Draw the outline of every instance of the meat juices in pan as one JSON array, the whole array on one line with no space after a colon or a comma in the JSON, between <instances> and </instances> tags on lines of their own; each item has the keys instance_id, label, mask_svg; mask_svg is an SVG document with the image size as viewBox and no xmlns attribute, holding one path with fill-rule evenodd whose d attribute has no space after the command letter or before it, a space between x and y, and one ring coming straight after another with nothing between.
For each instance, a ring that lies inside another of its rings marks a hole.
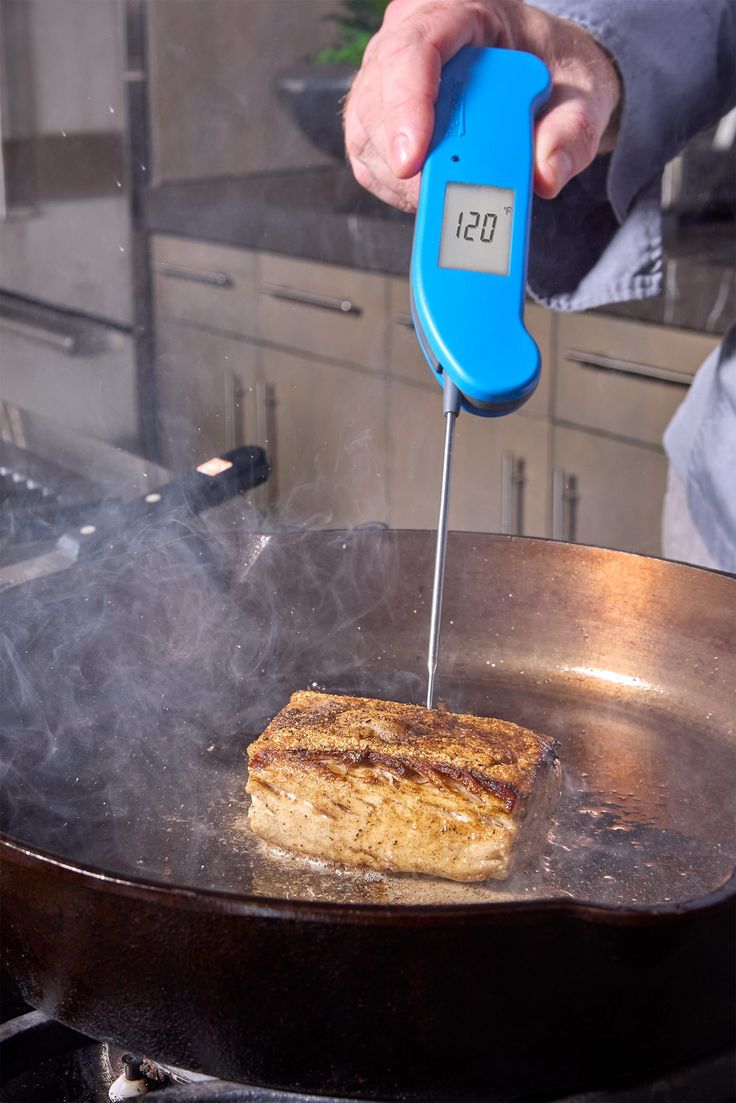
<instances>
[{"instance_id":1,"label":"meat juices in pan","mask_svg":"<svg viewBox=\"0 0 736 1103\"><path fill-rule=\"evenodd\" d=\"M543 845L533 825L544 826L544 815L557 780L556 743L527 729L498 719L447 713L395 702L299 691L249 748L250 823L254 832L269 843L316 858L380 870L428 874L466 882L506 878L519 847L531 857L535 841Z\"/></svg>"}]
</instances>

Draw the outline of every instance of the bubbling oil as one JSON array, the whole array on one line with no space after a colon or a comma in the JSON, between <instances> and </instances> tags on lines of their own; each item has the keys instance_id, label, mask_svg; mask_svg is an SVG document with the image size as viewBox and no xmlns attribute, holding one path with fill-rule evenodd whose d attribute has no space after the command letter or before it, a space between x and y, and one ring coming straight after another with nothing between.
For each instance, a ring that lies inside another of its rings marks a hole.
<instances>
[{"instance_id":1,"label":"bubbling oil","mask_svg":"<svg viewBox=\"0 0 736 1103\"><path fill-rule=\"evenodd\" d=\"M271 898L358 904L451 905L561 898L602 905L649 906L682 902L714 891L729 879L736 864L736 844L723 808L729 807L729 778L734 776L736 752L733 742L697 724L695 718L672 717L665 708L553 683L526 681L521 685L466 685L446 701L451 710L498 716L529 727L558 741L561 773L559 797L551 811L545 842L535 861L526 861L505 880L465 884L427 876L375 872L286 853L255 838L248 823L244 770L228 776L228 791L219 810L222 836L231 858L216 879L220 887ZM371 692L351 686L327 687L340 692Z\"/></svg>"}]
</instances>

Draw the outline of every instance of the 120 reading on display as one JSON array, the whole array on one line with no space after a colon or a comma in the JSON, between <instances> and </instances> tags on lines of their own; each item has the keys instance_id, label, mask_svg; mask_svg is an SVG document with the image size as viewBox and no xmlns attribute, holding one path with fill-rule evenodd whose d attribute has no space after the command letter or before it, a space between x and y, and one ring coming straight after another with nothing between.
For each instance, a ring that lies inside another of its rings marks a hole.
<instances>
[{"instance_id":1,"label":"120 reading on display","mask_svg":"<svg viewBox=\"0 0 736 1103\"><path fill-rule=\"evenodd\" d=\"M450 183L446 186L439 261L439 267L476 271L500 275L508 275L515 190L482 185Z\"/></svg>"}]
</instances>

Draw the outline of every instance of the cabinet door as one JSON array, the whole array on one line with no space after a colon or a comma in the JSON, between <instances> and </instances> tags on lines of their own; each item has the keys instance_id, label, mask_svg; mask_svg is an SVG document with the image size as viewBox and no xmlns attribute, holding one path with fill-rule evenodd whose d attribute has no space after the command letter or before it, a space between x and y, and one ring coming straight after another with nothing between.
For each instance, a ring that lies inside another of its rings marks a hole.
<instances>
[{"instance_id":1,"label":"cabinet door","mask_svg":"<svg viewBox=\"0 0 736 1103\"><path fill-rule=\"evenodd\" d=\"M666 482L667 460L660 450L616 440L580 430L556 427L554 431L554 466L556 474L554 492L559 497L554 512L559 521L555 526L555 536L582 543L654 555L661 555L660 520Z\"/></svg>"},{"instance_id":2,"label":"cabinet door","mask_svg":"<svg viewBox=\"0 0 736 1103\"><path fill-rule=\"evenodd\" d=\"M496 419L487 419L461 412L456 427L449 519L450 529L483 532L504 532L543 536L548 533L547 459L549 431L548 422L515 414ZM391 527L399 528L435 528L437 523L444 435L440 387L431 389L392 379L388 385L388 472Z\"/></svg>"},{"instance_id":3,"label":"cabinet door","mask_svg":"<svg viewBox=\"0 0 736 1103\"><path fill-rule=\"evenodd\" d=\"M176 471L186 471L213 455L244 443L262 443L244 437L256 434L243 410L249 395L254 389L258 349L246 342L192 326L159 318L157 322L157 341L156 364L164 463Z\"/></svg>"},{"instance_id":4,"label":"cabinet door","mask_svg":"<svg viewBox=\"0 0 736 1103\"><path fill-rule=\"evenodd\" d=\"M264 442L271 460L270 495L277 519L318 527L331 528L387 521L385 402L385 378L263 347L261 376L256 389L265 389L267 428Z\"/></svg>"},{"instance_id":5,"label":"cabinet door","mask_svg":"<svg viewBox=\"0 0 736 1103\"><path fill-rule=\"evenodd\" d=\"M658 326L633 323L596 315L577 315L559 320L559 358L554 412L557 418L584 428L596 429L659 448L666 427L685 396L695 371L718 344L713 338Z\"/></svg>"},{"instance_id":6,"label":"cabinet door","mask_svg":"<svg viewBox=\"0 0 736 1103\"><path fill-rule=\"evenodd\" d=\"M258 337L256 277L256 254L248 250L164 234L157 234L152 237L152 264L156 315L246 337Z\"/></svg>"},{"instance_id":7,"label":"cabinet door","mask_svg":"<svg viewBox=\"0 0 736 1103\"><path fill-rule=\"evenodd\" d=\"M383 276L357 269L261 252L259 256L259 303L262 341L307 353L319 359L331 359L367 369L383 371L385 359L386 282Z\"/></svg>"},{"instance_id":8,"label":"cabinet door","mask_svg":"<svg viewBox=\"0 0 736 1103\"><path fill-rule=\"evenodd\" d=\"M155 181L193 179L292 170L295 188L300 180L294 170L333 162L306 138L279 97L278 80L332 41L335 33L331 18L338 7L334 0L147 0L143 7L148 20L148 43L150 90L151 144L155 154ZM96 5L85 0L88 8Z\"/></svg>"}]
</instances>

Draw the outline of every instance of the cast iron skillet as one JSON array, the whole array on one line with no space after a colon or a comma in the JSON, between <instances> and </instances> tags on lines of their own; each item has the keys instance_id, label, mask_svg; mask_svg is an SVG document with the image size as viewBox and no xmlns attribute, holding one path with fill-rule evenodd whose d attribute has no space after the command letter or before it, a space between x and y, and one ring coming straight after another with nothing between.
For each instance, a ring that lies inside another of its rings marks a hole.
<instances>
[{"instance_id":1,"label":"cast iron skillet","mask_svg":"<svg viewBox=\"0 0 736 1103\"><path fill-rule=\"evenodd\" d=\"M433 535L400 531L192 537L76 568L0 595L2 791L3 961L31 1003L77 1029L165 1061L225 1078L305 1091L401 1099L542 1099L696 1058L732 1043L736 846L730 802L736 755L736 581L726 576L616 552L499 536L450 535L439 690L449 708L505 716L556 737L561 745L562 786L544 854L506 883L472 888L414 878L366 878L261 852L246 826L244 747L297 688L309 685L417 701L422 700Z\"/></svg>"}]
</instances>

